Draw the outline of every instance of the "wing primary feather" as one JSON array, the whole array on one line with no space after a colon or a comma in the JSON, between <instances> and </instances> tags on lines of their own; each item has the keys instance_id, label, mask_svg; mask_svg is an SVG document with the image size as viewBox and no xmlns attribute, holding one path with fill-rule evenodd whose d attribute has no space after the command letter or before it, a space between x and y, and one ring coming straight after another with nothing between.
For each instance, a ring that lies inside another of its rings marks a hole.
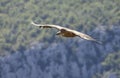
<instances>
[{"instance_id":1,"label":"wing primary feather","mask_svg":"<svg viewBox=\"0 0 120 78\"><path fill-rule=\"evenodd\" d=\"M88 40L96 42L100 44L102 44L102 42L98 41L90 36L86 34L80 32L74 31L75 34L80 37L86 40Z\"/></svg>"},{"instance_id":2,"label":"wing primary feather","mask_svg":"<svg viewBox=\"0 0 120 78\"><path fill-rule=\"evenodd\" d=\"M40 26L42 25L36 24L32 21L31 20L31 24L39 27Z\"/></svg>"},{"instance_id":3,"label":"wing primary feather","mask_svg":"<svg viewBox=\"0 0 120 78\"><path fill-rule=\"evenodd\" d=\"M102 44L102 42L97 40L93 38L90 40L93 41L99 44Z\"/></svg>"},{"instance_id":4,"label":"wing primary feather","mask_svg":"<svg viewBox=\"0 0 120 78\"><path fill-rule=\"evenodd\" d=\"M38 27L43 29L44 27L45 29L45 25L37 24L32 21L31 24Z\"/></svg>"},{"instance_id":5,"label":"wing primary feather","mask_svg":"<svg viewBox=\"0 0 120 78\"><path fill-rule=\"evenodd\" d=\"M41 28L55 28L59 30L63 29L65 28L58 25L46 24L37 24L32 21L31 24Z\"/></svg>"}]
</instances>

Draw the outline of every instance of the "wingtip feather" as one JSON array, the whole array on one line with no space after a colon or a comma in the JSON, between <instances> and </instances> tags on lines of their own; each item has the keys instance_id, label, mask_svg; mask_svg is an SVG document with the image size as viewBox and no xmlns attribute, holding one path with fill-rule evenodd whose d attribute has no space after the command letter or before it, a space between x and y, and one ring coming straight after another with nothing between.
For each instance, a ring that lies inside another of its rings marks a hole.
<instances>
[{"instance_id":1,"label":"wingtip feather","mask_svg":"<svg viewBox=\"0 0 120 78\"><path fill-rule=\"evenodd\" d=\"M33 26L35 24L32 20L31 23Z\"/></svg>"},{"instance_id":2,"label":"wingtip feather","mask_svg":"<svg viewBox=\"0 0 120 78\"><path fill-rule=\"evenodd\" d=\"M32 21L31 20L31 24L36 26L40 26L41 25L37 24Z\"/></svg>"},{"instance_id":3,"label":"wingtip feather","mask_svg":"<svg viewBox=\"0 0 120 78\"><path fill-rule=\"evenodd\" d=\"M102 45L103 43L100 41L95 40L96 43L97 41L97 43Z\"/></svg>"}]
</instances>

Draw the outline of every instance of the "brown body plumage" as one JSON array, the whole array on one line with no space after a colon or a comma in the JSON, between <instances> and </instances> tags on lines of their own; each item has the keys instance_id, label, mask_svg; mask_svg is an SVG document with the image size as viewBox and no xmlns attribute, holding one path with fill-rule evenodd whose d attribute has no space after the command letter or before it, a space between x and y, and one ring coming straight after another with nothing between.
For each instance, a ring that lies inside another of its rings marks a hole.
<instances>
[{"instance_id":1,"label":"brown body plumage","mask_svg":"<svg viewBox=\"0 0 120 78\"><path fill-rule=\"evenodd\" d=\"M60 35L64 37L73 37L78 36L83 39L93 41L98 43L102 43L100 42L88 35L77 31L75 30L70 29L65 27L62 27L58 25L44 24L36 24L33 22L30 23L41 28L55 28L59 30L56 34L56 35Z\"/></svg>"}]
</instances>

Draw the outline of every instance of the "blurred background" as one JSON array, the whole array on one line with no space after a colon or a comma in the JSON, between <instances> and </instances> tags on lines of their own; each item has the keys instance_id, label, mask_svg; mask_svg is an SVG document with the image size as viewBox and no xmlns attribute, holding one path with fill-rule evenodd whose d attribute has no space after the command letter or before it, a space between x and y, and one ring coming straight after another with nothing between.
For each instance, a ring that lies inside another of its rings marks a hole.
<instances>
[{"instance_id":1,"label":"blurred background","mask_svg":"<svg viewBox=\"0 0 120 78\"><path fill-rule=\"evenodd\" d=\"M57 78L120 78L120 0L23 0L17 1L19 0L0 0L0 78ZM102 42L103 44L101 45L75 37L76 38L66 38L54 35L58 30L46 29L40 29L31 25L31 20L39 24L54 24L58 25L79 31L85 33Z\"/></svg>"}]
</instances>

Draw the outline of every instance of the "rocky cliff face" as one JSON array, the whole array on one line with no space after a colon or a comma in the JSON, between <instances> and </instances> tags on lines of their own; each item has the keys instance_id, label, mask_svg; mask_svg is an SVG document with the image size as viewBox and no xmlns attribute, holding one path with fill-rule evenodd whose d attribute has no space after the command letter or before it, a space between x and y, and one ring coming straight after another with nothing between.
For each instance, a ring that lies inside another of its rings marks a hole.
<instances>
[{"instance_id":1,"label":"rocky cliff face","mask_svg":"<svg viewBox=\"0 0 120 78\"><path fill-rule=\"evenodd\" d=\"M94 34L92 36L97 38L104 43L101 45L91 42L79 39L79 38L70 39L66 39L62 42L53 42L52 44L46 45L44 43L40 43L32 46L27 50L23 52L18 52L8 56L0 58L0 78L90 78L98 72L100 73L104 70L101 65L102 60L103 61L107 54L111 53L109 52L114 52L118 50L120 50L120 27L118 26L114 26L108 29L103 26L101 26L97 28L90 34Z\"/></svg>"}]
</instances>

